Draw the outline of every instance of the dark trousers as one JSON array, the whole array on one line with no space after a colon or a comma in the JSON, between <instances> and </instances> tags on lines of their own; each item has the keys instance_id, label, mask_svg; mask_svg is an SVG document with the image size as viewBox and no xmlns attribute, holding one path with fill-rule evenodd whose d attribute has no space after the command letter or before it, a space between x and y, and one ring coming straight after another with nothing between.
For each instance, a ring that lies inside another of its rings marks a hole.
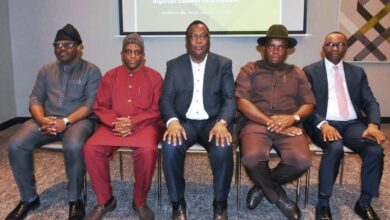
<instances>
[{"instance_id":1,"label":"dark trousers","mask_svg":"<svg viewBox=\"0 0 390 220\"><path fill-rule=\"evenodd\" d=\"M317 132L312 134L311 138L314 143L323 149L323 153L319 169L319 192L331 196L334 183L338 174L341 158L342 160L344 154L343 149L343 144L361 156L362 161L361 176L361 191L372 196L379 196L379 188L383 170L384 159L384 155L382 147L374 141L362 138L362 135L367 126L358 120L353 120L344 122L338 121L328 121L330 125L331 125L337 129L343 138L341 140L324 142L322 134L320 130Z\"/></svg>"},{"instance_id":2,"label":"dark trousers","mask_svg":"<svg viewBox=\"0 0 390 220\"><path fill-rule=\"evenodd\" d=\"M186 152L193 144L198 143L202 145L207 150L214 178L213 177L214 193L214 199L219 202L227 200L230 189L230 186L233 173L233 149L232 145L224 146L216 146L215 138L210 142L208 142L209 133L215 124L215 120L203 120L199 121L195 120L189 120L180 123L185 129L187 136L187 140L180 145L178 144L175 146L164 141L162 148L163 156L163 168L167 186L171 201L174 202L178 202L184 198L185 187L184 170L184 164L186 156ZM196 169L196 167L192 167L192 169Z\"/></svg>"},{"instance_id":3,"label":"dark trousers","mask_svg":"<svg viewBox=\"0 0 390 220\"><path fill-rule=\"evenodd\" d=\"M81 152L82 146L89 136L94 132L95 122L88 119L84 119L77 122L63 132L55 136L42 134L44 133L38 131L39 126L32 118L31 120L26 121L17 133L11 137L8 147L9 153L9 160L15 180L19 189L21 200L26 201L37 195L34 175L33 156L33 150L47 143L59 140L62 140L64 155L65 167L68 180L67 188L69 201L75 201L80 198L84 180L85 168L84 159ZM51 175L49 173L45 175Z\"/></svg>"},{"instance_id":4,"label":"dark trousers","mask_svg":"<svg viewBox=\"0 0 390 220\"><path fill-rule=\"evenodd\" d=\"M280 186L297 178L303 174L311 165L311 155L306 137L302 135L292 137L268 131L266 126L261 125L254 123L250 123L241 129L239 136L242 161L250 178L258 187L262 188L265 195L271 203L277 201L282 190ZM272 147L280 154L281 162L272 170L268 167L269 153Z\"/></svg>"}]
</instances>

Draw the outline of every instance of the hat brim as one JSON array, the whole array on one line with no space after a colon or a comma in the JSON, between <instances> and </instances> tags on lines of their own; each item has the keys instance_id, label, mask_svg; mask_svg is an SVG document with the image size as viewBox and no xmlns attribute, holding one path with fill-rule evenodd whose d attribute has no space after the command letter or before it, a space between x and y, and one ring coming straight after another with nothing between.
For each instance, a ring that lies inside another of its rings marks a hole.
<instances>
[{"instance_id":1,"label":"hat brim","mask_svg":"<svg viewBox=\"0 0 390 220\"><path fill-rule=\"evenodd\" d=\"M263 37L259 37L257 40L257 41L260 46L264 46L267 40L272 38L276 38L283 39L287 40L288 46L288 48L292 48L296 46L297 44L297 40L295 38L287 37L270 37L265 36Z\"/></svg>"}]
</instances>

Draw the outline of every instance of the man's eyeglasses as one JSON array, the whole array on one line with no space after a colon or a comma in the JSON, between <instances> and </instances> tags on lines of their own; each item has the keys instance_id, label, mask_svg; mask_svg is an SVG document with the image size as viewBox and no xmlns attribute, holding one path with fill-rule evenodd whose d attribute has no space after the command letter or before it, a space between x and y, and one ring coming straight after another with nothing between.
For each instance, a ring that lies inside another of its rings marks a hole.
<instances>
[{"instance_id":1,"label":"man's eyeglasses","mask_svg":"<svg viewBox=\"0 0 390 220\"><path fill-rule=\"evenodd\" d=\"M329 42L324 45L324 46L329 48L333 48L335 46L338 48L342 48L347 46L347 43L343 42Z\"/></svg>"},{"instance_id":2,"label":"man's eyeglasses","mask_svg":"<svg viewBox=\"0 0 390 220\"><path fill-rule=\"evenodd\" d=\"M203 41L208 39L209 38L209 34L192 34L194 35L189 35L189 39L192 41L199 39Z\"/></svg>"},{"instance_id":3,"label":"man's eyeglasses","mask_svg":"<svg viewBox=\"0 0 390 220\"><path fill-rule=\"evenodd\" d=\"M74 47L76 45L78 45L74 42L68 42L64 43L53 43L53 45L55 49L59 49L63 48L66 49L70 49Z\"/></svg>"}]
</instances>

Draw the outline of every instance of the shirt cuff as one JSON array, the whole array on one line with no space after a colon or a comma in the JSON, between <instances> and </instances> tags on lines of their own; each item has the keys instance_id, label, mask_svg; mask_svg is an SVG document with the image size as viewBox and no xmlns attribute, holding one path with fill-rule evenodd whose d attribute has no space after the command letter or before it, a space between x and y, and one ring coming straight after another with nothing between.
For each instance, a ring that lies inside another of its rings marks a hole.
<instances>
[{"instance_id":1,"label":"shirt cuff","mask_svg":"<svg viewBox=\"0 0 390 220\"><path fill-rule=\"evenodd\" d=\"M179 119L175 117L174 117L172 118L171 118L167 121L166 126L167 128L169 124L169 123L176 120L178 121Z\"/></svg>"},{"instance_id":2,"label":"shirt cuff","mask_svg":"<svg viewBox=\"0 0 390 220\"><path fill-rule=\"evenodd\" d=\"M319 129L321 129L321 126L328 121L325 120L323 121L321 121L316 127Z\"/></svg>"}]
</instances>

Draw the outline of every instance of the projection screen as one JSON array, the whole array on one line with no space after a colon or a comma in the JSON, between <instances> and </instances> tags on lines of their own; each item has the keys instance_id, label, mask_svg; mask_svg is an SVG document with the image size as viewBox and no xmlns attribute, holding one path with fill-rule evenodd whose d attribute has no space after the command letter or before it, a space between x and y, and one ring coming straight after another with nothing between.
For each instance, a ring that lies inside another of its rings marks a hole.
<instances>
[{"instance_id":1,"label":"projection screen","mask_svg":"<svg viewBox=\"0 0 390 220\"><path fill-rule=\"evenodd\" d=\"M183 35L189 23L195 20L200 20L206 23L213 35L249 35L264 34L270 25L275 24L284 24L292 34L306 34L306 12L307 4L306 0L119 0L120 28L120 35L124 35L133 32L138 32L144 35Z\"/></svg>"}]
</instances>

